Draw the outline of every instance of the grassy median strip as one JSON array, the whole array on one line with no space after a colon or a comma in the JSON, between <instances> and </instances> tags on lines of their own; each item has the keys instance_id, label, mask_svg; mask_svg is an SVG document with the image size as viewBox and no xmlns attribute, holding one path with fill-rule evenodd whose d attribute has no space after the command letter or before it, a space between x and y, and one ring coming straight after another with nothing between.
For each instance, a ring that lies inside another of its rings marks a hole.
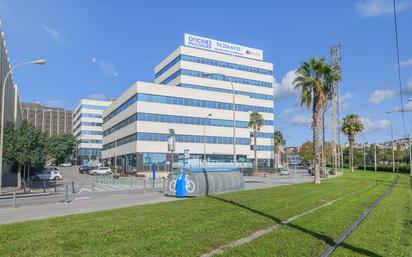
<instances>
[{"instance_id":1,"label":"grassy median strip","mask_svg":"<svg viewBox=\"0 0 412 257\"><path fill-rule=\"evenodd\" d=\"M390 174L360 172L325 181L320 185L314 185L310 183L226 194L213 197L203 197L182 201L142 206L85 214L5 225L0 225L0 256L193 256L200 255L220 246L244 237L257 230L265 228L283 220L370 185L368 189L345 200L346 205L331 206L301 218L294 223L307 222L299 226L308 225L307 231L314 231L318 234L304 233L291 227L279 230L292 232L268 243L279 246L292 245L313 249L314 245L308 243L315 239L312 244L321 244L314 251L326 246L325 240L319 239L313 235L326 233L331 230L327 236L333 238L337 237L353 220L346 215L357 216L363 209L358 206L365 207L390 185L394 177ZM256 249L251 248L255 243L238 248L253 253L266 254L257 250L261 248L258 244ZM323 219L327 226L326 230L318 221ZM279 235L278 231L272 235Z\"/></svg>"},{"instance_id":2,"label":"grassy median strip","mask_svg":"<svg viewBox=\"0 0 412 257\"><path fill-rule=\"evenodd\" d=\"M333 257L356 256L349 248L345 247L345 245L350 245L359 249L368 249L374 253L374 256L411 256L412 250L412 194L410 177L402 174L397 185L393 190L391 194L386 197L375 209L344 242L345 244L343 247L338 247L332 255Z\"/></svg>"}]
</instances>

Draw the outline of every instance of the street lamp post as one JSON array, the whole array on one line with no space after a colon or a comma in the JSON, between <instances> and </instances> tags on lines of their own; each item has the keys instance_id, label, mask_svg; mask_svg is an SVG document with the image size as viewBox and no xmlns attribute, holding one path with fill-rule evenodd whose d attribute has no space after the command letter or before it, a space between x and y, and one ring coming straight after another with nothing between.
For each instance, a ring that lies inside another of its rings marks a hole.
<instances>
[{"instance_id":1,"label":"street lamp post","mask_svg":"<svg viewBox=\"0 0 412 257\"><path fill-rule=\"evenodd\" d=\"M363 161L364 171L366 171L366 159L365 144L365 134L363 134Z\"/></svg>"},{"instance_id":2,"label":"street lamp post","mask_svg":"<svg viewBox=\"0 0 412 257\"><path fill-rule=\"evenodd\" d=\"M206 164L206 127L208 119L208 118L212 116L212 113L209 113L206 117L205 122L203 130L204 129L203 133L204 131L203 139L204 147L203 151L204 149L204 153L203 160L205 166Z\"/></svg>"},{"instance_id":3,"label":"street lamp post","mask_svg":"<svg viewBox=\"0 0 412 257\"><path fill-rule=\"evenodd\" d=\"M4 120L5 110L4 112L5 104L5 89L7 82L8 79L13 70L21 66L31 64L35 64L42 65L46 63L46 61L42 59L41 59L33 61L25 62L16 65L11 68L6 75L4 81L3 80L2 95L1 113L1 117L0 124L1 122L0 137L0 193L1 195L2 187L3 166L3 149L4 129Z\"/></svg>"},{"instance_id":4,"label":"street lamp post","mask_svg":"<svg viewBox=\"0 0 412 257\"><path fill-rule=\"evenodd\" d=\"M235 96L235 92L234 85L232 81L229 76L224 75L226 74L218 73L203 73L202 76L206 78L211 76L216 75L223 76L225 79L226 80L230 82L232 89L232 102L233 122L233 163L235 169L236 167L236 115Z\"/></svg>"},{"instance_id":5,"label":"street lamp post","mask_svg":"<svg viewBox=\"0 0 412 257\"><path fill-rule=\"evenodd\" d=\"M393 128L393 123L391 121L391 132L392 148L392 160L393 172L395 172L395 160L394 147L394 143Z\"/></svg>"}]
</instances>

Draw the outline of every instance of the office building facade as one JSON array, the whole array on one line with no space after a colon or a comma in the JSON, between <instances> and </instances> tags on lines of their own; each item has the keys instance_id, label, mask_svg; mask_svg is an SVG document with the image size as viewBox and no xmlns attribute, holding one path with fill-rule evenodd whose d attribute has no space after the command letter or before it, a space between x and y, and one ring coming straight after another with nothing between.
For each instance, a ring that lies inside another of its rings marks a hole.
<instances>
[{"instance_id":1,"label":"office building facade","mask_svg":"<svg viewBox=\"0 0 412 257\"><path fill-rule=\"evenodd\" d=\"M22 114L20 104L19 93L17 87L14 83L12 74L10 74L4 88L5 96L4 120L5 124L8 122L14 122L15 127L19 127L22 123ZM11 67L7 52L6 44L5 40L4 35L1 28L1 20L0 23L0 82L0 96L3 89L3 83L5 79L8 72L10 71ZM3 161L3 169L0 173L2 186L17 186L17 178L16 174L11 172L12 167ZM2 97L0 97L0 106L1 106ZM4 125L0 123L0 127Z\"/></svg>"},{"instance_id":2,"label":"office building facade","mask_svg":"<svg viewBox=\"0 0 412 257\"><path fill-rule=\"evenodd\" d=\"M238 166L249 164L254 157L252 131L248 125L250 112L257 111L264 117L264 125L258 134L257 145L258 156L260 165L268 165L273 157L273 147L272 138L274 129L273 98L273 64L263 61L263 51L260 50L185 34L185 45L179 47L155 67L155 83L138 82L133 85L103 112L103 149L102 158L126 171L134 170L146 170L154 163L165 170L172 159L167 147L167 139L169 135L169 129L173 129L176 135L176 154L173 158L173 162L179 162L185 150L190 150L190 158L201 163L233 163L233 111L232 84L235 94L236 138L236 159Z\"/></svg>"},{"instance_id":3,"label":"office building facade","mask_svg":"<svg viewBox=\"0 0 412 257\"><path fill-rule=\"evenodd\" d=\"M23 116L23 120L27 122L43 132L50 137L53 136L72 132L72 111L61 108L44 106L38 103L23 103L21 104Z\"/></svg>"},{"instance_id":4,"label":"office building facade","mask_svg":"<svg viewBox=\"0 0 412 257\"><path fill-rule=\"evenodd\" d=\"M111 101L101 101L85 99L82 99L76 108L73 115L73 134L76 139L76 159L78 165L92 165L100 163L102 147L102 130L103 120L102 116L103 112L111 103Z\"/></svg>"}]
</instances>

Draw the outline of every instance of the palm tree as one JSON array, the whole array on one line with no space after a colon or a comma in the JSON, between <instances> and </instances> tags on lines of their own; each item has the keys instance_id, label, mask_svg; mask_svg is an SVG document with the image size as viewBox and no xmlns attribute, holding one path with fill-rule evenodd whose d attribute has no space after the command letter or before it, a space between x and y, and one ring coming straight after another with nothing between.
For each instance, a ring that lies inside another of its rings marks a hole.
<instances>
[{"instance_id":1,"label":"palm tree","mask_svg":"<svg viewBox=\"0 0 412 257\"><path fill-rule=\"evenodd\" d=\"M342 130L348 137L349 144L350 148L350 168L352 172L354 171L353 154L353 146L355 141L355 137L357 133L362 131L364 128L362 122L359 117L358 115L351 113L353 114L348 114L343 120L342 126Z\"/></svg>"},{"instance_id":2,"label":"palm tree","mask_svg":"<svg viewBox=\"0 0 412 257\"><path fill-rule=\"evenodd\" d=\"M264 120L262 116L259 112L253 111L250 115L249 124L249 128L253 129L254 145L254 174L256 175L258 174L257 167L258 162L257 157L257 132L259 132L264 123Z\"/></svg>"},{"instance_id":3,"label":"palm tree","mask_svg":"<svg viewBox=\"0 0 412 257\"><path fill-rule=\"evenodd\" d=\"M280 154L280 147L283 143L284 142L284 138L282 132L278 130L276 130L273 135L274 145L274 151ZM276 162L276 168L279 168L279 164L280 163Z\"/></svg>"},{"instance_id":4,"label":"palm tree","mask_svg":"<svg viewBox=\"0 0 412 257\"><path fill-rule=\"evenodd\" d=\"M326 63L324 58L318 60L318 59L314 57L308 62L303 62L299 69L297 71L297 77L293 82L295 89L300 89L301 91L300 99L301 105L305 105L308 109L312 106L312 118L313 140L314 164L315 174L314 183L319 185L320 181L321 153L321 143L320 136L321 138L324 110L328 101L331 97L333 90L333 82L340 80L339 70L337 66L329 65Z\"/></svg>"}]
</instances>

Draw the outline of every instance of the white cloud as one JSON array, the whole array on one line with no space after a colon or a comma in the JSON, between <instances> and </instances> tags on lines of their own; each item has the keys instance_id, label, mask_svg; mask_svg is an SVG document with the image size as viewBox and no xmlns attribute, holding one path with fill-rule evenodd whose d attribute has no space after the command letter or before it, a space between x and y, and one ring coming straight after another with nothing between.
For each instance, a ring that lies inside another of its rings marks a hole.
<instances>
[{"instance_id":1,"label":"white cloud","mask_svg":"<svg viewBox=\"0 0 412 257\"><path fill-rule=\"evenodd\" d=\"M104 100L106 97L104 94L94 93L90 95L89 94L88 99L97 100Z\"/></svg>"},{"instance_id":2,"label":"white cloud","mask_svg":"<svg viewBox=\"0 0 412 257\"><path fill-rule=\"evenodd\" d=\"M404 104L404 111L412 111L412 102L406 102L408 103ZM401 108L398 106L397 106L393 108L392 111L393 112L401 112Z\"/></svg>"},{"instance_id":3,"label":"white cloud","mask_svg":"<svg viewBox=\"0 0 412 257\"><path fill-rule=\"evenodd\" d=\"M400 65L401 67L412 66L412 58L409 59L405 60L404 60L400 62Z\"/></svg>"},{"instance_id":4,"label":"white cloud","mask_svg":"<svg viewBox=\"0 0 412 257\"><path fill-rule=\"evenodd\" d=\"M377 104L388 99L392 98L396 96L398 92L394 90L386 89L388 90L376 90L371 93L369 97L368 103L373 104Z\"/></svg>"},{"instance_id":5,"label":"white cloud","mask_svg":"<svg viewBox=\"0 0 412 257\"><path fill-rule=\"evenodd\" d=\"M301 126L299 125L311 126L312 122L312 117L311 117L308 115L296 115L290 119L290 122L292 126Z\"/></svg>"},{"instance_id":6,"label":"white cloud","mask_svg":"<svg viewBox=\"0 0 412 257\"><path fill-rule=\"evenodd\" d=\"M282 79L280 84L276 82L274 84L274 91L275 99L285 98L291 96L300 94L298 89L294 89L293 82L297 76L296 71L297 70L292 70L288 72L287 72L285 76Z\"/></svg>"},{"instance_id":7,"label":"white cloud","mask_svg":"<svg viewBox=\"0 0 412 257\"><path fill-rule=\"evenodd\" d=\"M295 112L296 112L300 109L296 107L290 107L292 108L287 108L283 110L280 116L283 118L284 118Z\"/></svg>"},{"instance_id":8,"label":"white cloud","mask_svg":"<svg viewBox=\"0 0 412 257\"><path fill-rule=\"evenodd\" d=\"M118 75L118 74L115 67L110 61L104 60L97 60L96 56L92 58L92 63L97 64L98 69L104 74L107 76L113 76L117 77Z\"/></svg>"},{"instance_id":9,"label":"white cloud","mask_svg":"<svg viewBox=\"0 0 412 257\"><path fill-rule=\"evenodd\" d=\"M42 24L42 26L41 26L48 34L54 38L58 38L60 35L57 31L51 28L46 25Z\"/></svg>"},{"instance_id":10,"label":"white cloud","mask_svg":"<svg viewBox=\"0 0 412 257\"><path fill-rule=\"evenodd\" d=\"M364 132L366 133L379 132L386 131L390 126L391 122L388 120L384 119L373 121L369 118L361 118L364 128Z\"/></svg>"},{"instance_id":11,"label":"white cloud","mask_svg":"<svg viewBox=\"0 0 412 257\"><path fill-rule=\"evenodd\" d=\"M356 3L356 8L360 15L364 17L372 17L381 15L392 14L393 12L393 5L392 0L364 0ZM403 1L399 2L398 0L397 7L397 12L402 11L412 6L412 2L410 1Z\"/></svg>"},{"instance_id":12,"label":"white cloud","mask_svg":"<svg viewBox=\"0 0 412 257\"><path fill-rule=\"evenodd\" d=\"M349 92L345 93L345 94L340 96L340 106L342 109L346 109L349 108L350 104L348 102L353 96L353 94Z\"/></svg>"}]
</instances>

